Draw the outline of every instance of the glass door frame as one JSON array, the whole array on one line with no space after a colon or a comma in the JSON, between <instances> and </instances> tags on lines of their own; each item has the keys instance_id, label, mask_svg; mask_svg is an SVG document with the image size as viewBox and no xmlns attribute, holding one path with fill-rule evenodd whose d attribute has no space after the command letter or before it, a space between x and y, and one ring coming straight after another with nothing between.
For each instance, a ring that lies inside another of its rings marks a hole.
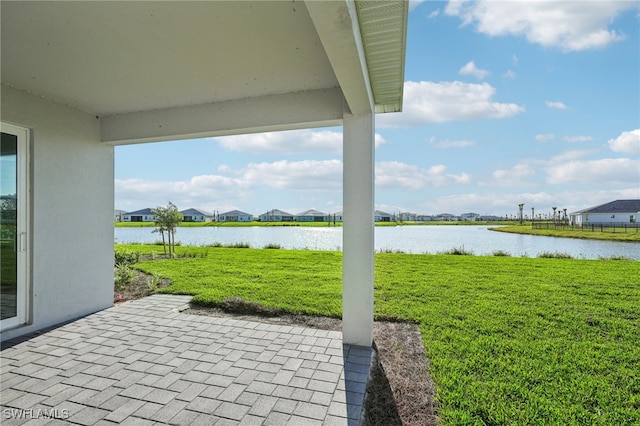
<instances>
[{"instance_id":1,"label":"glass door frame","mask_svg":"<svg viewBox=\"0 0 640 426\"><path fill-rule=\"evenodd\" d=\"M16 170L17 217L16 236L17 287L16 292L16 316L0 320L0 330L4 330L26 324L29 316L28 292L30 283L29 274L30 242L29 221L30 217L29 210L30 203L29 178L29 143L30 133L29 129L4 122L0 122L0 131L17 137Z\"/></svg>"}]
</instances>

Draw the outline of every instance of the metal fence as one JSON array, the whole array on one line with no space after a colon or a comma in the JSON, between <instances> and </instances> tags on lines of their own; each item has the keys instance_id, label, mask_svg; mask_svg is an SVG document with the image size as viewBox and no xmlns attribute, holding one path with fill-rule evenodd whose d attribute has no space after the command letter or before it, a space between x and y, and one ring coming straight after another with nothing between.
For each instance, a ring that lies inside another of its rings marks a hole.
<instances>
[{"instance_id":1,"label":"metal fence","mask_svg":"<svg viewBox=\"0 0 640 426\"><path fill-rule=\"evenodd\" d=\"M634 232L640 232L640 223L609 223L585 224L577 225L560 221L554 222L536 222L532 223L532 229L546 229L580 231L603 232L619 233Z\"/></svg>"}]
</instances>

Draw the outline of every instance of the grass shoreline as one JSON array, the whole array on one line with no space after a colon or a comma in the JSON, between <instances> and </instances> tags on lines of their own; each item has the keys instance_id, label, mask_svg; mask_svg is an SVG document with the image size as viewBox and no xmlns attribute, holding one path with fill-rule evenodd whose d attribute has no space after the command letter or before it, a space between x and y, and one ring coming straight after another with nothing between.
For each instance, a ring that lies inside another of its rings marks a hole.
<instances>
[{"instance_id":1,"label":"grass shoreline","mask_svg":"<svg viewBox=\"0 0 640 426\"><path fill-rule=\"evenodd\" d=\"M640 423L640 335L640 311L636 308L640 295L640 262L627 260L600 260L376 253L375 258L375 318L400 320L419 324L437 390L442 424L609 424L630 425ZM144 261L134 267L170 279L174 283L160 292L194 295L194 302L212 306L228 298L237 298L293 313L340 317L342 307L342 253L322 251L179 247L178 254L182 258ZM117 245L118 250L139 251L145 254L159 253L158 246Z\"/></svg>"},{"instance_id":2,"label":"grass shoreline","mask_svg":"<svg viewBox=\"0 0 640 426\"><path fill-rule=\"evenodd\" d=\"M490 230L499 232L523 234L541 236L564 238L584 239L610 241L627 242L640 242L640 230L633 229L625 231L620 229L611 231L607 231L573 230L534 229L529 225L524 225L512 225L490 228Z\"/></svg>"}]
</instances>

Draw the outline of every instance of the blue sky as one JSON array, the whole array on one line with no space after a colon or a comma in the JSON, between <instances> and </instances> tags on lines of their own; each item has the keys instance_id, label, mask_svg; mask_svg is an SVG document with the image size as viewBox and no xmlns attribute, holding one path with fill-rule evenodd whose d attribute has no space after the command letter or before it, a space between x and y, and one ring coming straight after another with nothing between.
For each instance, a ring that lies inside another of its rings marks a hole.
<instances>
[{"instance_id":1,"label":"blue sky","mask_svg":"<svg viewBox=\"0 0 640 426\"><path fill-rule=\"evenodd\" d=\"M519 203L525 203L525 213L550 213L553 206L573 211L618 199L640 198L640 2L585 1L575 2L506 1L440 2L412 2L409 14L403 113L376 115L376 208L387 212L442 213L517 214ZM237 209L256 215L275 208L295 214L312 207L329 213L342 210L342 136L340 127L116 147L115 208L129 211L173 203L182 209L192 208L221 212Z\"/></svg>"}]
</instances>

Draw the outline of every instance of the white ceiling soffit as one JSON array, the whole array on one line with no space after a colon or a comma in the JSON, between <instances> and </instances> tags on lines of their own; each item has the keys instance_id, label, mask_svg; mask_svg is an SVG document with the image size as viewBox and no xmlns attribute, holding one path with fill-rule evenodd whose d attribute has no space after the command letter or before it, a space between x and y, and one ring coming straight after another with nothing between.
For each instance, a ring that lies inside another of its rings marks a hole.
<instances>
[{"instance_id":1,"label":"white ceiling soffit","mask_svg":"<svg viewBox=\"0 0 640 426\"><path fill-rule=\"evenodd\" d=\"M0 2L1 27L1 71L2 83L101 117L104 141L115 143L164 140L176 137L190 137L340 124L345 101L353 112L399 110L402 98L406 1L374 1L355 4L353 0L304 2L300 1L123 2L113 1L85 2L66 1L54 2L4 1ZM375 4L389 6L381 9L388 16L381 20ZM392 46L393 37L402 41Z\"/></svg>"},{"instance_id":2,"label":"white ceiling soffit","mask_svg":"<svg viewBox=\"0 0 640 426\"><path fill-rule=\"evenodd\" d=\"M20 2L2 1L2 81L11 85L101 116L309 90L335 88L338 84L308 15L303 3L287 1L169 2L72 1L50 2Z\"/></svg>"},{"instance_id":3,"label":"white ceiling soffit","mask_svg":"<svg viewBox=\"0 0 640 426\"><path fill-rule=\"evenodd\" d=\"M408 7L408 2L403 0L371 1L357 1L356 3L366 58L374 99L376 113L398 112L402 110L407 25Z\"/></svg>"}]
</instances>

